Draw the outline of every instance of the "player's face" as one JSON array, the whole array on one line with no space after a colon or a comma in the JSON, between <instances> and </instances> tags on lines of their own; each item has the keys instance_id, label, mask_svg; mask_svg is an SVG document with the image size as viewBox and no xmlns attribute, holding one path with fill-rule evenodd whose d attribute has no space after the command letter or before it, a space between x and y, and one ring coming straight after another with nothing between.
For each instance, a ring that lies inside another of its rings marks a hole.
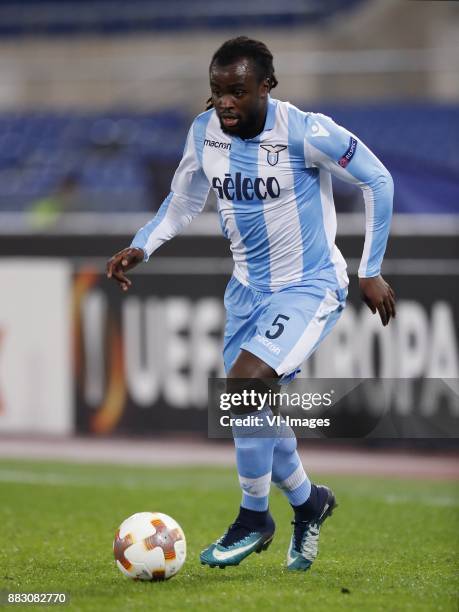
<instances>
[{"instance_id":1,"label":"player's face","mask_svg":"<svg viewBox=\"0 0 459 612\"><path fill-rule=\"evenodd\" d=\"M253 137L262 131L266 116L269 88L268 79L260 81L251 60L244 58L224 67L213 63L210 70L210 84L212 95L212 101L220 121L221 128L225 133L243 138L249 138Z\"/></svg>"}]
</instances>

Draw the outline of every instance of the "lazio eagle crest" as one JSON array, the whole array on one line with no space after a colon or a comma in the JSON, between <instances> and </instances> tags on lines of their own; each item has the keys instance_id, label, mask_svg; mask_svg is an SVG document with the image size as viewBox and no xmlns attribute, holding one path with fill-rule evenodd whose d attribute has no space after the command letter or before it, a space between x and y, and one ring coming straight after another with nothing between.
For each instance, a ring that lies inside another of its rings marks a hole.
<instances>
[{"instance_id":1,"label":"lazio eagle crest","mask_svg":"<svg viewBox=\"0 0 459 612\"><path fill-rule=\"evenodd\" d=\"M288 147L285 145L260 145L261 148L267 151L267 161L271 166L275 166L278 162L279 158L279 153Z\"/></svg>"}]
</instances>

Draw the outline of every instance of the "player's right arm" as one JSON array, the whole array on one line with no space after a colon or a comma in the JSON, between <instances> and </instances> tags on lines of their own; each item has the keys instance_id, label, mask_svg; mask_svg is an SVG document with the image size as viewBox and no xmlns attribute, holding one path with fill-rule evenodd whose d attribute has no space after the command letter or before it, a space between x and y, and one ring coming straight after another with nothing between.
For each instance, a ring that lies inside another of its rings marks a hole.
<instances>
[{"instance_id":1,"label":"player's right arm","mask_svg":"<svg viewBox=\"0 0 459 612\"><path fill-rule=\"evenodd\" d=\"M138 230L130 246L115 254L107 263L107 277L116 279L123 291L127 291L131 285L131 281L127 277L125 273L143 261L148 261L150 255L164 243L172 238L185 228L204 207L210 187L202 167L199 149L203 146L196 138L197 126L201 116L195 120L189 131L182 159L175 173L171 186L171 191L160 207L156 215L144 226Z\"/></svg>"}]
</instances>

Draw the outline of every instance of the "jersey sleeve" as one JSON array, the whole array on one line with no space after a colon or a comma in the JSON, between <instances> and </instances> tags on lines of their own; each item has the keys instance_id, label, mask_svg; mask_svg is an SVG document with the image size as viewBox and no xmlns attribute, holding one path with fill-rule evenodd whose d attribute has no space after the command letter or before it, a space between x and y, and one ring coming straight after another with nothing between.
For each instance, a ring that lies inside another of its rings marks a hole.
<instances>
[{"instance_id":1,"label":"jersey sleeve","mask_svg":"<svg viewBox=\"0 0 459 612\"><path fill-rule=\"evenodd\" d=\"M196 121L189 130L182 159L174 175L171 186L171 190L154 217L144 226L138 230L130 246L142 249L144 253L144 261L148 261L150 255L164 243L172 238L184 229L203 209L210 189L210 185L204 173L198 150L199 145L196 141L195 132Z\"/></svg>"},{"instance_id":2,"label":"jersey sleeve","mask_svg":"<svg viewBox=\"0 0 459 612\"><path fill-rule=\"evenodd\" d=\"M365 205L366 228L363 253L358 272L359 277L373 277L379 275L388 239L392 214L394 186L391 175L379 159L353 134L337 124L330 118L321 114L309 113L306 120L305 157L306 166L325 169L342 180L358 185L362 189Z\"/></svg>"}]
</instances>

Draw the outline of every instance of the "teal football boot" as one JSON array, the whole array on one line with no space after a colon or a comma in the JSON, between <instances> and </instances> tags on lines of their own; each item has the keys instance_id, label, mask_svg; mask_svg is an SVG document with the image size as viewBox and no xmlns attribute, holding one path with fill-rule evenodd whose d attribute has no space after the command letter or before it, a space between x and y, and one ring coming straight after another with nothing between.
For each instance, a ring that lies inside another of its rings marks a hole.
<instances>
[{"instance_id":1,"label":"teal football boot","mask_svg":"<svg viewBox=\"0 0 459 612\"><path fill-rule=\"evenodd\" d=\"M264 527L258 531L248 527L242 523L237 519L228 529L222 537L202 551L200 555L201 564L216 567L224 568L228 566L237 566L243 560L254 552L259 553L267 549L271 543L275 532L275 524L269 513Z\"/></svg>"},{"instance_id":2,"label":"teal football boot","mask_svg":"<svg viewBox=\"0 0 459 612\"><path fill-rule=\"evenodd\" d=\"M309 569L317 556L318 552L318 543L321 526L328 517L332 515L333 511L337 506L336 500L334 494L328 487L320 486L319 488L326 492L324 505L316 517L307 521L296 520L292 521L294 529L287 554L287 566L288 570L305 571Z\"/></svg>"}]
</instances>

